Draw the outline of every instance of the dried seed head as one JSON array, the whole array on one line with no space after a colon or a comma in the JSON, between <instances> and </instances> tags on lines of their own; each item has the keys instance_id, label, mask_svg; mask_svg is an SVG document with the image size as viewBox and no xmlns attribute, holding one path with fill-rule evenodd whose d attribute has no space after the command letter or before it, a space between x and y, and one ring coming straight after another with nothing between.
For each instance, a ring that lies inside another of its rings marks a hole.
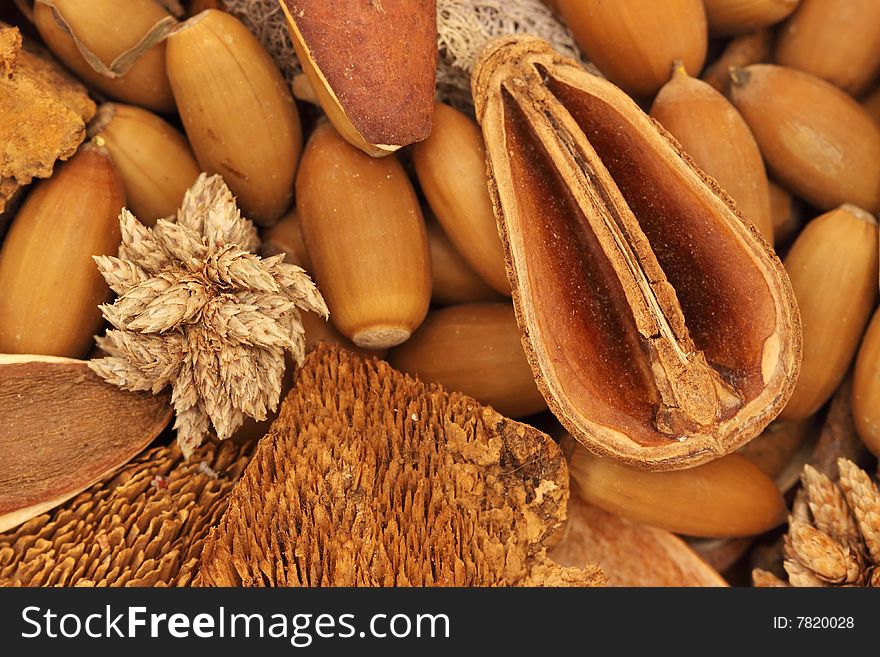
<instances>
[{"instance_id":1,"label":"dried seed head","mask_svg":"<svg viewBox=\"0 0 880 657\"><path fill-rule=\"evenodd\" d=\"M208 585L435 585L596 584L604 580L597 568L564 569L546 558L548 542L564 518L569 479L563 455L554 442L533 428L508 420L460 394L425 385L393 370L388 364L323 345L309 355L269 434L264 438L231 499L229 510L206 542L197 583Z\"/></svg>"}]
</instances>

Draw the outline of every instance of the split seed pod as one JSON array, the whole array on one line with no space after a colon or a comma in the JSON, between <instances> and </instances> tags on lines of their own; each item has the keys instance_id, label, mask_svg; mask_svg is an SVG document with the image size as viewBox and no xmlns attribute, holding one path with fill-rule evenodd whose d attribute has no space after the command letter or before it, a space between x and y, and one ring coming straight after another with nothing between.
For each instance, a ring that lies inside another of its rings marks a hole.
<instances>
[{"instance_id":1,"label":"split seed pod","mask_svg":"<svg viewBox=\"0 0 880 657\"><path fill-rule=\"evenodd\" d=\"M585 72L576 62L557 56L545 42L532 38L504 38L490 44L474 72L474 97L486 144L494 206L504 242L515 307L530 365L550 408L571 433L593 451L650 469L673 469L696 465L730 452L757 435L785 404L797 375L800 355L800 327L793 293L783 267L756 229L739 218L727 197L695 168L665 133L613 84Z\"/></svg>"},{"instance_id":2,"label":"split seed pod","mask_svg":"<svg viewBox=\"0 0 880 657\"><path fill-rule=\"evenodd\" d=\"M438 102L434 111L434 126L430 137L413 148L413 160L418 180L431 208L452 242L474 270L494 289L500 293L509 295L510 289L505 270L503 247L500 240L488 188L483 140L479 128L467 116L447 105Z\"/></svg>"},{"instance_id":3,"label":"split seed pod","mask_svg":"<svg viewBox=\"0 0 880 657\"><path fill-rule=\"evenodd\" d=\"M242 23L230 15L217 10L207 10L187 21L167 41L168 74L185 129L202 170L221 175L236 197L244 215L262 225L272 225L291 205L294 176L302 146L302 135L298 112L288 86L269 55L256 38Z\"/></svg>"},{"instance_id":4,"label":"split seed pod","mask_svg":"<svg viewBox=\"0 0 880 657\"><path fill-rule=\"evenodd\" d=\"M857 431L865 445L876 455L880 455L880 311L876 311L865 335L857 358L853 383L852 411Z\"/></svg>"},{"instance_id":5,"label":"split seed pod","mask_svg":"<svg viewBox=\"0 0 880 657\"><path fill-rule=\"evenodd\" d=\"M436 1L387 0L368 2L361 0L338 0L330 4L324 0L281 0L281 4L299 60L315 94L336 129L348 142L372 156L381 157L409 144L425 139L431 131L437 57Z\"/></svg>"},{"instance_id":6,"label":"split seed pod","mask_svg":"<svg viewBox=\"0 0 880 657\"><path fill-rule=\"evenodd\" d=\"M431 312L411 339L391 352L389 362L397 369L419 376L422 380L443 385L447 390L463 392L488 405L509 417L522 417L546 410L546 403L537 388L522 347L521 337L512 306L502 303L464 304Z\"/></svg>"},{"instance_id":7,"label":"split seed pod","mask_svg":"<svg viewBox=\"0 0 880 657\"><path fill-rule=\"evenodd\" d=\"M37 0L34 10L34 22L43 39L52 51L83 80L113 98L161 112L174 112L174 101L166 72L164 36L176 25L175 19L154 0L90 0L86 2L75 0Z\"/></svg>"},{"instance_id":8,"label":"split seed pod","mask_svg":"<svg viewBox=\"0 0 880 657\"><path fill-rule=\"evenodd\" d=\"M737 34L772 25L784 19L797 9L800 0L704 0L709 28L713 34L722 35Z\"/></svg>"},{"instance_id":9,"label":"split seed pod","mask_svg":"<svg viewBox=\"0 0 880 657\"><path fill-rule=\"evenodd\" d=\"M723 189L731 195L741 213L757 227L768 243L773 244L773 231L767 175L758 145L743 118L724 96L703 81L690 77L681 65L676 64L671 80L659 92L652 105L650 115L666 128L703 171L714 178Z\"/></svg>"},{"instance_id":10,"label":"split seed pod","mask_svg":"<svg viewBox=\"0 0 880 657\"><path fill-rule=\"evenodd\" d=\"M880 210L880 174L877 169L880 158L880 129L861 106L845 93L825 81L797 70L773 65L759 64L732 71L731 99L750 127L770 171L777 179L799 196L822 209L829 210L845 203L851 203L875 212Z\"/></svg>"},{"instance_id":11,"label":"split seed pod","mask_svg":"<svg viewBox=\"0 0 880 657\"><path fill-rule=\"evenodd\" d=\"M861 94L880 71L880 3L875 0L802 0L797 10L779 31L774 60L781 65L801 70L828 81L854 96Z\"/></svg>"},{"instance_id":12,"label":"split seed pod","mask_svg":"<svg viewBox=\"0 0 880 657\"><path fill-rule=\"evenodd\" d=\"M345 141L330 124L325 122L317 127L307 145L296 183L298 214L304 239L318 283L330 310L330 318L338 329L358 346L375 349L388 348L407 340L424 319L430 301L431 276L425 224L417 198L405 171L395 156L378 159L371 158Z\"/></svg>"},{"instance_id":13,"label":"split seed pod","mask_svg":"<svg viewBox=\"0 0 880 657\"><path fill-rule=\"evenodd\" d=\"M786 508L784 499L773 481L756 466L740 455L731 454L712 462L686 470L671 472L649 472L629 467L615 460L595 456L579 445L573 445L569 462L573 491L586 501L628 520L691 536L714 538L757 535L777 526L785 520Z\"/></svg>"},{"instance_id":14,"label":"split seed pod","mask_svg":"<svg viewBox=\"0 0 880 657\"><path fill-rule=\"evenodd\" d=\"M780 417L787 420L802 419L817 411L831 396L842 380L853 359L877 298L878 276L878 229L876 220L872 215L852 205L845 205L810 221L792 246L785 260L799 306L803 324L803 361L797 386Z\"/></svg>"},{"instance_id":15,"label":"split seed pod","mask_svg":"<svg viewBox=\"0 0 880 657\"><path fill-rule=\"evenodd\" d=\"M681 60L691 75L697 75L702 68L707 52L707 24L702 0L667 0L663 2L645 2L641 0L618 0L612 3L601 0L560 0L558 4L564 20L572 31L579 46L590 60L613 82L629 93L638 96L652 96L667 80L674 61Z\"/></svg>"},{"instance_id":16,"label":"split seed pod","mask_svg":"<svg viewBox=\"0 0 880 657\"><path fill-rule=\"evenodd\" d=\"M92 347L93 337L104 323L98 306L110 297L110 290L92 260L93 255L116 254L121 239L118 216L125 202L123 184L106 149L87 144L70 161L59 166L52 178L38 184L27 198L13 221L0 252L0 353L25 353L73 357L84 357Z\"/></svg>"},{"instance_id":17,"label":"split seed pod","mask_svg":"<svg viewBox=\"0 0 880 657\"><path fill-rule=\"evenodd\" d=\"M162 118L146 110L133 106L108 103L100 107L94 120L89 127L89 136L98 136L111 155L125 185L127 208L144 223L151 226L159 219L175 215L182 202L185 193L198 177L200 170L186 139Z\"/></svg>"}]
</instances>

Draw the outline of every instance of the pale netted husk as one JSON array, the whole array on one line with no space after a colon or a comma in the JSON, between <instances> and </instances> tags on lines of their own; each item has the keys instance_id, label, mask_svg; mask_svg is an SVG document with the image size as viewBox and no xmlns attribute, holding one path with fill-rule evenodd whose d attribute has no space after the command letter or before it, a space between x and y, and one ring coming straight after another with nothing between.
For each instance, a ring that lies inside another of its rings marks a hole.
<instances>
[{"instance_id":1,"label":"pale netted husk","mask_svg":"<svg viewBox=\"0 0 880 657\"><path fill-rule=\"evenodd\" d=\"M191 581L207 533L218 521L226 507L228 495L243 472L255 443L241 445L227 442L200 447L188 461L184 459L178 447L161 447L150 450L129 463L110 480L92 487L50 513L36 517L11 532L0 535L0 586L141 586L186 585Z\"/></svg>"},{"instance_id":2,"label":"pale netted husk","mask_svg":"<svg viewBox=\"0 0 880 657\"><path fill-rule=\"evenodd\" d=\"M510 34L529 34L540 37L549 42L563 55L578 58L580 53L568 28L558 20L541 0L437 0L437 19L439 58L437 74L438 96L440 100L462 108L472 107L470 84L470 74L477 57L483 46L494 37ZM242 20L272 55L290 84L302 70L296 56L283 13L277 0L223 0L228 11Z\"/></svg>"},{"instance_id":3,"label":"pale netted husk","mask_svg":"<svg viewBox=\"0 0 880 657\"><path fill-rule=\"evenodd\" d=\"M386 362L366 358L335 347L320 345L305 361L273 427L262 440L232 496L226 513L207 539L196 584L261 586L524 585L600 584L604 579L597 567L563 568L546 557L547 545L563 521L569 492L567 467L561 450L548 436L533 428L507 419L460 393L447 393L437 385L428 386L392 369Z\"/></svg>"}]
</instances>

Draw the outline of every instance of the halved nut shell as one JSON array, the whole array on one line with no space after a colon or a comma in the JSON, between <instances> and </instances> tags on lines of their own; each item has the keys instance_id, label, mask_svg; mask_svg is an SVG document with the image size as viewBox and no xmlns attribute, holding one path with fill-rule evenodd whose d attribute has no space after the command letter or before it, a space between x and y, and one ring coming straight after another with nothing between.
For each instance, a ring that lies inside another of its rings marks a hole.
<instances>
[{"instance_id":1,"label":"halved nut shell","mask_svg":"<svg viewBox=\"0 0 880 657\"><path fill-rule=\"evenodd\" d=\"M691 163L672 139L614 84L585 72L577 62L557 56L544 41L527 37L510 37L492 42L475 68L473 84L477 115L484 133L493 201L504 245L517 316L531 367L550 408L571 433L593 451L645 468L661 470L690 467L731 452L758 434L785 404L797 375L800 358L800 322L790 283L781 264L754 227L740 219L729 198Z\"/></svg>"}]
</instances>

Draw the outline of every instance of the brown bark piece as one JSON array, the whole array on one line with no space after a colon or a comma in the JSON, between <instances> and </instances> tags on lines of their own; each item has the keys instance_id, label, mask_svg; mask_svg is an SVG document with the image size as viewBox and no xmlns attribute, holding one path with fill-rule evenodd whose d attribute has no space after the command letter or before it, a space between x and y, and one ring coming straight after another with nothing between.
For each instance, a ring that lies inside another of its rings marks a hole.
<instances>
[{"instance_id":1,"label":"brown bark piece","mask_svg":"<svg viewBox=\"0 0 880 657\"><path fill-rule=\"evenodd\" d=\"M323 344L308 356L269 434L263 438L231 498L227 512L206 541L197 585L370 586L600 584L603 576L594 566L576 572L549 563L546 556L547 544L564 519L569 477L561 449L547 436L531 427L506 419L468 397L423 384L392 369L389 364Z\"/></svg>"},{"instance_id":2,"label":"brown bark piece","mask_svg":"<svg viewBox=\"0 0 880 657\"><path fill-rule=\"evenodd\" d=\"M178 447L157 447L135 458L110 480L92 487L53 512L35 517L13 532L0 535L0 586L163 586L188 584L199 561L203 540L225 510L228 496L244 469L255 442L240 444L228 441L199 447L188 461L184 459Z\"/></svg>"},{"instance_id":3,"label":"brown bark piece","mask_svg":"<svg viewBox=\"0 0 880 657\"><path fill-rule=\"evenodd\" d=\"M608 586L727 586L725 580L699 557L686 543L672 533L631 522L602 510L572 495L568 504L568 520L561 542L549 552L553 559L562 565L575 565L589 562L599 564L608 579Z\"/></svg>"},{"instance_id":4,"label":"brown bark piece","mask_svg":"<svg viewBox=\"0 0 880 657\"><path fill-rule=\"evenodd\" d=\"M128 393L105 383L89 370L86 362L70 359L33 356L0 356L0 453L3 457L0 472L0 532L13 527L56 506L115 471L149 445L169 422L171 413L167 395L155 397L145 393Z\"/></svg>"},{"instance_id":5,"label":"brown bark piece","mask_svg":"<svg viewBox=\"0 0 880 657\"><path fill-rule=\"evenodd\" d=\"M95 104L88 96L85 87L71 77L42 49L26 43L16 54L18 38L4 30L0 46L0 146L0 214L21 187L30 183L34 177L44 178L51 175L55 161L70 158L85 138L85 123L92 118L96 110Z\"/></svg>"}]
</instances>

